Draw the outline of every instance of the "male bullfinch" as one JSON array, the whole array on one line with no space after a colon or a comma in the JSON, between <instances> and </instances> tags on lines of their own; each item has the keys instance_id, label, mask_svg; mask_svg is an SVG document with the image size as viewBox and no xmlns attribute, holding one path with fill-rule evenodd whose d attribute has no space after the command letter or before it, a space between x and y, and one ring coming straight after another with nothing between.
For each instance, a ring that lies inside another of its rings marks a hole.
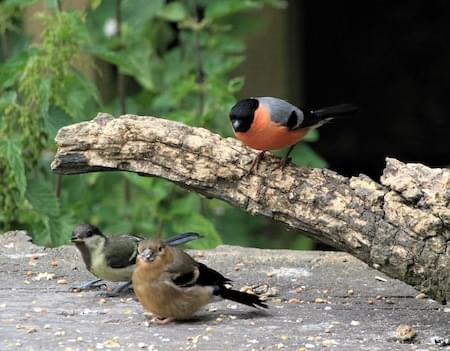
<instances>
[{"instance_id":1,"label":"male bullfinch","mask_svg":"<svg viewBox=\"0 0 450 351\"><path fill-rule=\"evenodd\" d=\"M234 290L229 287L231 281L218 272L195 260L181 249L170 246L158 239L151 239L140 242L138 249L138 256L135 270L132 277L133 288L138 299L146 311L155 315L152 321L159 324L165 324L177 319L187 319L205 305L219 299L226 299L253 307L268 307L261 301L258 296Z\"/></svg>"},{"instance_id":2,"label":"male bullfinch","mask_svg":"<svg viewBox=\"0 0 450 351\"><path fill-rule=\"evenodd\" d=\"M98 287L101 280L116 282L127 282L117 287L110 293L106 296L116 296L131 287L131 279L135 266L138 245L144 238L132 235L126 235L106 237L96 226L89 224L83 224L76 226L72 233L71 240L79 250L87 269L95 276L99 278L84 284L76 288L80 290L85 290ZM180 245L190 241L202 237L198 234L189 232L173 236L165 241L170 245Z\"/></svg>"},{"instance_id":3,"label":"male bullfinch","mask_svg":"<svg viewBox=\"0 0 450 351\"><path fill-rule=\"evenodd\" d=\"M289 161L289 155L295 146L307 133L312 128L316 128L330 121L335 118L351 115L359 110L356 106L349 104L342 104L309 111L303 111L297 107L281 99L272 97L258 97L254 98L248 98L240 101L233 106L230 112L230 119L235 134L238 139L245 144L250 147L261 151L252 163L248 174L258 164L266 151L281 149L289 147L287 154L280 162L282 169Z\"/></svg>"}]
</instances>

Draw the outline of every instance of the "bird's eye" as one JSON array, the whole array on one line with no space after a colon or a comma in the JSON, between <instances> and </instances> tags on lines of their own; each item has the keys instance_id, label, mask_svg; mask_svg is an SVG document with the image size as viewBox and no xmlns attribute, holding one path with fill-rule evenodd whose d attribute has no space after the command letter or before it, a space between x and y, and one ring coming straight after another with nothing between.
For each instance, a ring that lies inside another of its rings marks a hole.
<instances>
[{"instance_id":1,"label":"bird's eye","mask_svg":"<svg viewBox=\"0 0 450 351\"><path fill-rule=\"evenodd\" d=\"M92 231L88 230L90 231L87 231L86 235L88 236L86 237L89 237L93 235Z\"/></svg>"},{"instance_id":2,"label":"bird's eye","mask_svg":"<svg viewBox=\"0 0 450 351\"><path fill-rule=\"evenodd\" d=\"M160 245L160 247L158 247L158 251L161 252L163 251L163 249Z\"/></svg>"}]
</instances>

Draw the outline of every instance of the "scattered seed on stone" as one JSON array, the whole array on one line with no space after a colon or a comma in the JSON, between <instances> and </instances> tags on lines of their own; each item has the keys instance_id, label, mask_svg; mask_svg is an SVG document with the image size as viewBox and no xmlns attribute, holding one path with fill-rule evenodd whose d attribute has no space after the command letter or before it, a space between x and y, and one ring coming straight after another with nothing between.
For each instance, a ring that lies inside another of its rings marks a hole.
<instances>
[{"instance_id":1,"label":"scattered seed on stone","mask_svg":"<svg viewBox=\"0 0 450 351\"><path fill-rule=\"evenodd\" d=\"M426 294L422 292L418 294L414 297L417 299L424 299L428 297L427 294Z\"/></svg>"},{"instance_id":2,"label":"scattered seed on stone","mask_svg":"<svg viewBox=\"0 0 450 351\"><path fill-rule=\"evenodd\" d=\"M387 279L384 278L379 276L375 276L375 279L382 282L387 282Z\"/></svg>"},{"instance_id":3,"label":"scattered seed on stone","mask_svg":"<svg viewBox=\"0 0 450 351\"><path fill-rule=\"evenodd\" d=\"M288 300L288 303L291 304L301 304L301 300L300 300L296 298L292 298Z\"/></svg>"},{"instance_id":4,"label":"scattered seed on stone","mask_svg":"<svg viewBox=\"0 0 450 351\"><path fill-rule=\"evenodd\" d=\"M395 336L399 341L404 342L408 342L414 339L417 334L416 330L411 326L406 324L403 324L398 326L395 332Z\"/></svg>"}]
</instances>

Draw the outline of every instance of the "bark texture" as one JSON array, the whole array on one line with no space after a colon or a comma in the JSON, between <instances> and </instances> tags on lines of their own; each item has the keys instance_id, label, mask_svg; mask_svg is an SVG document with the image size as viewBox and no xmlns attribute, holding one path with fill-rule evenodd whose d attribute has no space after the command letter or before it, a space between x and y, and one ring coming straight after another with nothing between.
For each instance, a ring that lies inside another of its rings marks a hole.
<instances>
[{"instance_id":1,"label":"bark texture","mask_svg":"<svg viewBox=\"0 0 450 351\"><path fill-rule=\"evenodd\" d=\"M450 169L432 169L420 164L406 164L389 158L380 184L363 175L348 178L326 169L316 169L288 166L283 171L276 169L279 159L269 155L265 157L258 170L249 176L244 175L257 153L231 138L224 138L205 129L191 127L175 122L152 117L128 115L117 118L101 113L93 120L61 128L56 138L58 150L52 165L53 172L64 174L74 174L96 171L120 170L164 178L211 198L218 198L255 215L264 215L295 229L307 232L309 236L348 252L377 269L393 277L404 281L444 303L450 299Z\"/></svg>"}]
</instances>

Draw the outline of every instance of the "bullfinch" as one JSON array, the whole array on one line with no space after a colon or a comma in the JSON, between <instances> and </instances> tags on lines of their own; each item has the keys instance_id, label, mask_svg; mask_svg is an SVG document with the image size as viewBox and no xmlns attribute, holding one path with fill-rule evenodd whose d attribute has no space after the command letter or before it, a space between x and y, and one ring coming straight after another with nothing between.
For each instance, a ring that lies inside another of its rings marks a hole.
<instances>
[{"instance_id":1,"label":"bullfinch","mask_svg":"<svg viewBox=\"0 0 450 351\"><path fill-rule=\"evenodd\" d=\"M104 284L97 284L103 280L117 282L127 282L115 288L108 296L116 296L131 287L131 277L135 267L138 245L144 238L132 235L110 236L105 236L96 226L89 224L81 224L76 226L72 233L71 240L79 250L88 271L98 278L75 288L81 290L85 290L97 287ZM167 245L180 245L190 241L202 237L198 234L189 232L174 236L166 240Z\"/></svg>"},{"instance_id":2,"label":"bullfinch","mask_svg":"<svg viewBox=\"0 0 450 351\"><path fill-rule=\"evenodd\" d=\"M132 277L133 288L138 299L145 310L156 316L151 320L158 324L165 324L175 320L191 318L200 308L215 300L226 299L253 307L260 307L267 308L266 304L262 302L258 296L230 289L230 280L218 272L195 260L181 249L170 246L158 239L149 239L139 243L136 267Z\"/></svg>"},{"instance_id":3,"label":"bullfinch","mask_svg":"<svg viewBox=\"0 0 450 351\"><path fill-rule=\"evenodd\" d=\"M281 160L280 165L282 169L290 161L289 155L295 146L307 133L312 128L316 128L336 118L352 115L358 111L357 107L351 104L342 104L309 111L305 110L304 111L284 100L273 97L255 97L241 100L232 107L230 113L231 124L236 137L243 143L252 148L261 151L252 163L249 173L257 166L266 151L287 148L289 149L285 157Z\"/></svg>"}]
</instances>

